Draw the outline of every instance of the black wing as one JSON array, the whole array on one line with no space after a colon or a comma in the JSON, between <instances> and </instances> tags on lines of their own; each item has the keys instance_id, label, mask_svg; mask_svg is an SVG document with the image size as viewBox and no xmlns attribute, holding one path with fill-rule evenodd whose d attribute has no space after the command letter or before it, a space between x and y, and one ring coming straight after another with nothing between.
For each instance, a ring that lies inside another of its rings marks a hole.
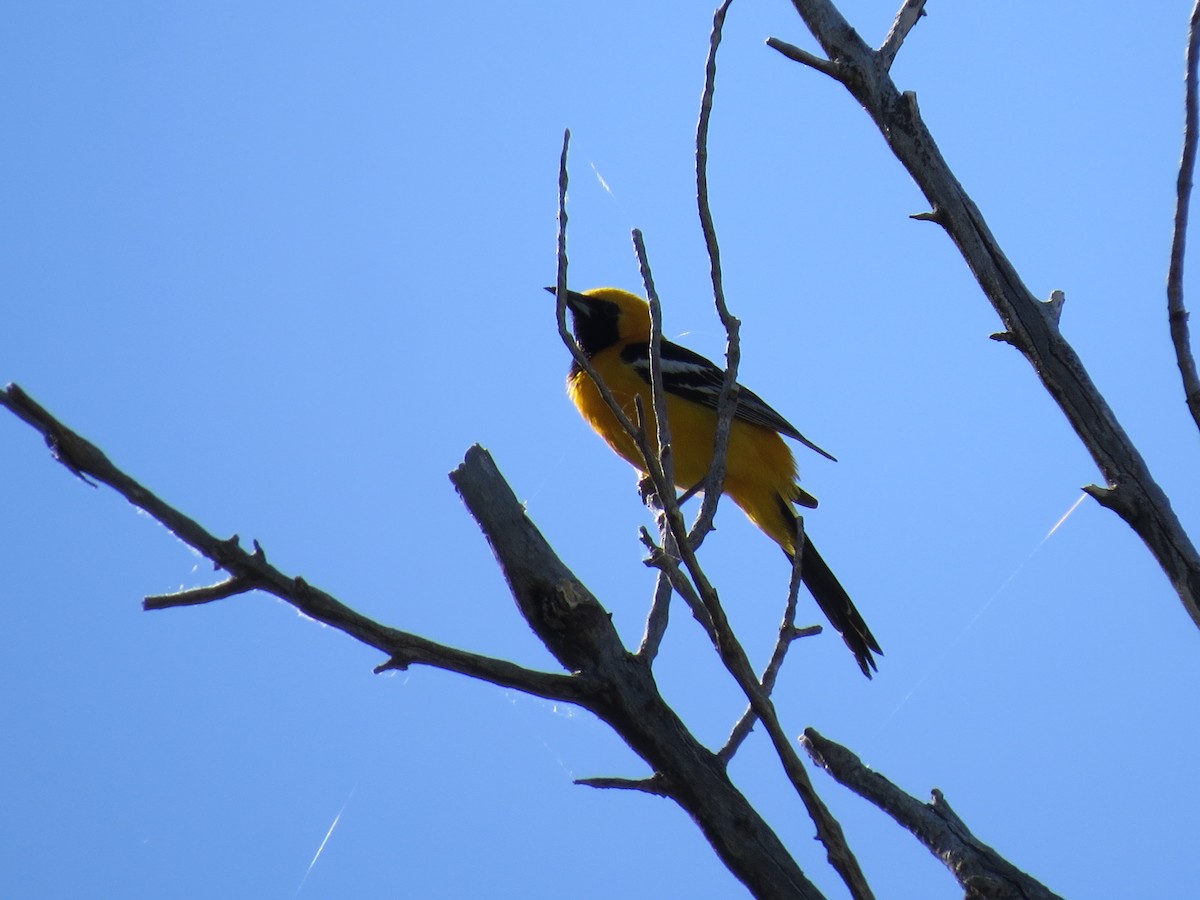
<instances>
[{"instance_id":1,"label":"black wing","mask_svg":"<svg viewBox=\"0 0 1200 900\"><path fill-rule=\"evenodd\" d=\"M725 371L696 352L664 339L661 343L662 373L665 391L716 410ZM803 436L797 429L756 394L740 385L735 418L776 431L801 443L831 460L835 458ZM622 349L621 356L649 385L650 380L649 345L631 344Z\"/></svg>"}]
</instances>

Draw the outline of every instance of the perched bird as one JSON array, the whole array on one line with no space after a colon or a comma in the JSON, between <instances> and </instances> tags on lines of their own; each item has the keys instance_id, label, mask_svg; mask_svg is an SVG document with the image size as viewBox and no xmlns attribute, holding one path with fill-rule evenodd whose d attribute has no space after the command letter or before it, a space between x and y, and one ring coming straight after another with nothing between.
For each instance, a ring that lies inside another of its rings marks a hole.
<instances>
[{"instance_id":1,"label":"perched bird","mask_svg":"<svg viewBox=\"0 0 1200 900\"><path fill-rule=\"evenodd\" d=\"M792 560L795 550L796 514L792 504L814 508L818 501L798 485L796 460L781 436L791 438L833 460L753 392L741 386L729 437L724 491ZM578 344L627 416L635 420L635 397L641 397L650 436L654 440L649 354L650 316L648 303L634 294L615 288L598 288L581 293L568 291L566 300ZM672 444L676 485L687 490L702 483L711 463L717 420L717 403L725 372L703 356L664 339L661 343L662 373ZM882 651L849 596L807 537L802 558L802 580L828 619L852 651L867 678L876 667L872 653ZM574 362L567 379L569 396L583 417L617 454L640 470L645 465L635 444L619 424L589 376Z\"/></svg>"}]
</instances>

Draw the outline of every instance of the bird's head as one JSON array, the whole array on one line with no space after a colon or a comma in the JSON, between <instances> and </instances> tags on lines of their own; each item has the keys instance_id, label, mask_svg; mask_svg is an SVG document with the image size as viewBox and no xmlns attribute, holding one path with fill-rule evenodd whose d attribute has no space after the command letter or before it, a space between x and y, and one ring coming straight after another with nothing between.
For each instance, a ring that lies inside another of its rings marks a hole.
<instances>
[{"instance_id":1,"label":"bird's head","mask_svg":"<svg viewBox=\"0 0 1200 900\"><path fill-rule=\"evenodd\" d=\"M617 288L604 287L592 289L581 293L568 290L566 301L573 318L573 329L577 340L585 353L591 356L615 344L638 340L648 340L650 332L650 316L648 302L633 294ZM548 292L557 293L556 288L547 287Z\"/></svg>"}]
</instances>

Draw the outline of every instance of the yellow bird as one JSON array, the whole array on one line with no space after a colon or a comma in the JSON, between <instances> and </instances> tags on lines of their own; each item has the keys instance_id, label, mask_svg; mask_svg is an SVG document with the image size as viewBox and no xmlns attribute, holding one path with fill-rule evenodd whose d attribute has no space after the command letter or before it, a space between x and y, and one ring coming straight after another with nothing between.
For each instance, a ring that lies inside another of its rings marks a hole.
<instances>
[{"instance_id":1,"label":"yellow bird","mask_svg":"<svg viewBox=\"0 0 1200 900\"><path fill-rule=\"evenodd\" d=\"M792 559L795 552L796 515L793 504L814 508L818 500L799 486L796 461L782 436L789 437L833 460L753 392L741 386L730 431L724 492ZM628 417L635 420L635 397L641 397L652 442L656 439L652 410L649 355L650 319L648 303L636 295L616 288L599 288L580 293L568 290L566 303L572 315L575 337L591 364ZM710 466L716 430L718 397L725 373L705 357L664 339L661 343L662 369L677 486L688 490L702 483ZM801 577L819 606L854 654L862 671L869 679L880 647L840 582L806 536ZM640 470L644 465L636 445L624 431L587 374L574 362L567 379L569 396L582 416L616 453Z\"/></svg>"}]
</instances>

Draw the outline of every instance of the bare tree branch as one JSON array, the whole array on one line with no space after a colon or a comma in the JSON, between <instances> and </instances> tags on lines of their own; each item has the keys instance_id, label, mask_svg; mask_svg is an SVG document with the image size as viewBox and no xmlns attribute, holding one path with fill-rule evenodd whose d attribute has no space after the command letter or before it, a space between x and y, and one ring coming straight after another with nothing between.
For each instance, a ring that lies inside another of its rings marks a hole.
<instances>
[{"instance_id":1,"label":"bare tree branch","mask_svg":"<svg viewBox=\"0 0 1200 900\"><path fill-rule=\"evenodd\" d=\"M65 426L16 385L11 384L0 393L0 403L43 434L59 462L80 477L107 485L165 526L181 540L230 574L235 584L250 584L287 602L311 618L331 626L388 655L391 661L382 668L401 668L414 664L434 666L549 699L582 704L586 696L579 681L571 676L529 670L509 662L442 645L419 636L383 625L349 608L329 594L306 583L302 578L285 575L268 563L260 547L248 553L236 539L221 540L203 528L199 523L172 507L114 465L99 448ZM227 583L182 594L200 603L206 592L238 593ZM146 601L146 609L159 609L181 604L153 596Z\"/></svg>"},{"instance_id":2,"label":"bare tree branch","mask_svg":"<svg viewBox=\"0 0 1200 900\"><path fill-rule=\"evenodd\" d=\"M692 736L658 691L649 664L628 652L621 643L607 612L562 563L529 520L485 450L473 446L462 465L450 476L491 544L520 609L550 651L588 685L595 685L583 705L611 725L660 778L665 792L691 814L727 867L760 897L820 897L763 820L729 780L723 763Z\"/></svg>"},{"instance_id":3,"label":"bare tree branch","mask_svg":"<svg viewBox=\"0 0 1200 900\"><path fill-rule=\"evenodd\" d=\"M1196 1L1191 14L1187 52L1185 95L1185 132L1177 182L1177 200L1167 285L1169 328L1184 389L1186 403L1196 425L1200 428L1200 381L1191 347L1188 322L1189 316L1184 304L1184 288L1183 281L1187 230L1199 131L1197 70L1200 65L1200 0Z\"/></svg>"},{"instance_id":4,"label":"bare tree branch","mask_svg":"<svg viewBox=\"0 0 1200 900\"><path fill-rule=\"evenodd\" d=\"M643 779L632 779L613 777L598 777L575 779L574 784L601 789L616 789L638 791L658 796L668 797L661 776L653 776Z\"/></svg>"},{"instance_id":5,"label":"bare tree branch","mask_svg":"<svg viewBox=\"0 0 1200 900\"><path fill-rule=\"evenodd\" d=\"M705 80L697 126L696 143L696 167L698 212L709 258L715 306L727 336L726 369L717 404L717 421L712 460L704 481L704 500L689 533L690 544L697 548L711 530L722 492L726 472L729 437L737 404L739 387L737 377L740 360L739 320L729 312L725 299L719 245L709 200L707 165L708 159L708 136L716 84L716 58L728 9L732 0L725 0L715 12L705 70Z\"/></svg>"},{"instance_id":6,"label":"bare tree branch","mask_svg":"<svg viewBox=\"0 0 1200 900\"><path fill-rule=\"evenodd\" d=\"M924 8L926 0L906 0L897 15L889 32L879 50L879 59L885 70L890 70L897 54L908 34L922 16L926 15Z\"/></svg>"},{"instance_id":7,"label":"bare tree branch","mask_svg":"<svg viewBox=\"0 0 1200 900\"><path fill-rule=\"evenodd\" d=\"M755 716L762 722L788 778L799 795L816 827L817 837L826 849L828 859L856 900L868 900L874 896L838 822L816 792L795 748L780 722L772 701L760 683L724 612L716 591L701 568L693 550L688 544L681 516L667 517L680 556L695 588L696 598L692 599L677 560L665 552L654 562L668 572L677 591L691 603L697 603L712 620L710 633L722 662L748 699Z\"/></svg>"},{"instance_id":8,"label":"bare tree branch","mask_svg":"<svg viewBox=\"0 0 1200 900\"><path fill-rule=\"evenodd\" d=\"M653 664L669 621L670 600L673 594L669 577L661 570L656 581L655 596L646 623L644 635L636 655Z\"/></svg>"},{"instance_id":9,"label":"bare tree branch","mask_svg":"<svg viewBox=\"0 0 1200 900\"><path fill-rule=\"evenodd\" d=\"M573 703L590 710L613 727L651 767L664 792L694 818L724 863L758 897L822 899L821 893L809 882L773 831L732 783L722 761L692 736L658 692L649 667L624 649L607 612L564 566L531 522L485 450L474 446L451 478L493 547L519 608L548 649L572 675L546 673L450 647L374 622L298 577L286 576L268 563L260 548L250 554L236 541L217 538L113 465L97 447L65 426L13 384L0 393L0 403L45 435L60 462L78 476L108 485L231 575L233 580L250 581L306 614L390 655L376 672L422 663L550 699Z\"/></svg>"},{"instance_id":10,"label":"bare tree branch","mask_svg":"<svg viewBox=\"0 0 1200 900\"><path fill-rule=\"evenodd\" d=\"M878 54L867 46L830 0L793 0L794 6L837 70L833 73L872 117L888 144L930 202L933 219L947 231L1003 322L1005 339L1022 352L1065 415L1105 478L1105 485L1084 488L1103 505L1115 512L1142 538L1170 580L1192 620L1200 628L1200 557L1142 456L1091 379L1074 349L1063 337L1058 326L1058 310L1038 301L1029 291L991 233L981 213L954 176L920 116L914 93L901 94L880 62Z\"/></svg>"},{"instance_id":11,"label":"bare tree branch","mask_svg":"<svg viewBox=\"0 0 1200 900\"><path fill-rule=\"evenodd\" d=\"M671 499L666 509L674 508L674 515L681 515L675 502L674 483L666 478L656 449L649 442L644 421L635 425L615 398L610 388L599 375L569 329L566 320L567 275L566 230L567 223L566 198L569 179L567 165L570 133L565 131L560 163L558 194L558 225L556 311L559 336L579 367L593 383L620 426L636 445L644 463L644 472L649 476L657 496ZM635 232L635 247L640 238L640 232ZM657 376L661 378L661 365Z\"/></svg>"},{"instance_id":12,"label":"bare tree branch","mask_svg":"<svg viewBox=\"0 0 1200 900\"><path fill-rule=\"evenodd\" d=\"M646 528L642 527L640 531L640 537L643 544L651 553L645 561L648 566L658 569L661 575L665 577L675 593L681 597L691 610L694 617L704 629L711 642L716 646L719 641L711 616L695 587L678 565L678 553L676 549L673 535L668 532L665 536L664 546L657 545Z\"/></svg>"},{"instance_id":13,"label":"bare tree branch","mask_svg":"<svg viewBox=\"0 0 1200 900\"><path fill-rule=\"evenodd\" d=\"M821 626L815 626L816 630L807 629L802 632L795 628L795 619L798 603L798 594L802 581L804 537L804 520L802 516L796 516L796 538L794 546L798 549L793 558L792 571L784 614L779 629L777 641L760 683L763 691L769 697L773 692L780 670L792 643L800 636L822 632ZM749 706L735 725L725 744L717 754L728 763L740 746L749 735L757 718L753 706Z\"/></svg>"},{"instance_id":14,"label":"bare tree branch","mask_svg":"<svg viewBox=\"0 0 1200 900\"><path fill-rule=\"evenodd\" d=\"M254 590L259 586L252 580L243 578L229 578L217 584L168 594L146 596L143 601L143 609L148 611L204 604Z\"/></svg>"},{"instance_id":15,"label":"bare tree branch","mask_svg":"<svg viewBox=\"0 0 1200 900\"><path fill-rule=\"evenodd\" d=\"M840 783L875 805L912 833L937 857L946 865L965 890L967 900L1062 900L1059 896L1000 856L995 850L978 840L949 806L940 791L933 790L931 803L925 805L900 789L886 778L866 767L854 753L809 728L801 739L814 762L826 770Z\"/></svg>"},{"instance_id":16,"label":"bare tree branch","mask_svg":"<svg viewBox=\"0 0 1200 900\"><path fill-rule=\"evenodd\" d=\"M814 69L836 80L840 81L843 77L840 66L834 62L815 55L803 49L774 37L769 37L766 42L768 46L790 59Z\"/></svg>"},{"instance_id":17,"label":"bare tree branch","mask_svg":"<svg viewBox=\"0 0 1200 900\"><path fill-rule=\"evenodd\" d=\"M695 586L703 608L711 619L710 633L723 663L746 695L758 718L762 721L789 779L797 791L815 825L818 838L826 848L830 863L840 875L856 900L871 900L873 895L857 861L846 841L840 825L817 794L793 744L781 725L769 696L765 695L744 651L733 632L714 588L701 568L691 544L675 493L675 484L666 477L655 449L648 440L645 428L634 427L566 327L566 227L567 153L570 134L566 133L560 159L557 310L560 337L580 367L593 382L618 421L636 443L661 505L665 536L669 532L686 570ZM659 559L676 590L682 590L684 579L672 555L664 552ZM661 377L661 370L655 375L652 358L652 379ZM696 617L703 623L704 619L694 606ZM635 233L635 247L639 242L640 233ZM644 264L644 249L639 263ZM652 280L646 288L652 290Z\"/></svg>"},{"instance_id":18,"label":"bare tree branch","mask_svg":"<svg viewBox=\"0 0 1200 900\"><path fill-rule=\"evenodd\" d=\"M675 483L671 435L662 368L662 311L641 231L635 227L632 232L632 238L646 292L650 315L649 361L651 394L657 446L653 448L657 456L657 463L662 476L661 483L656 483L656 490L670 494L675 500Z\"/></svg>"}]
</instances>

